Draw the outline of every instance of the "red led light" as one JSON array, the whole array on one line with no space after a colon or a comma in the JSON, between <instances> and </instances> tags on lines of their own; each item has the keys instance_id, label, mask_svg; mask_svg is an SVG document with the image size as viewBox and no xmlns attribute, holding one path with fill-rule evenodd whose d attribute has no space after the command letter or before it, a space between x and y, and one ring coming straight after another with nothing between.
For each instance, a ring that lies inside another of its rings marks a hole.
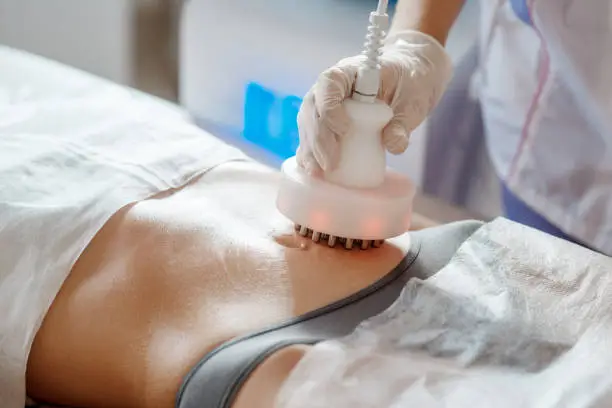
<instances>
[{"instance_id":1,"label":"red led light","mask_svg":"<svg viewBox=\"0 0 612 408\"><path fill-rule=\"evenodd\" d=\"M316 230L320 230L325 229L325 227L329 225L329 215L323 211L317 210L318 211L313 211L310 215L310 222L311 228L315 229Z\"/></svg>"},{"instance_id":2,"label":"red led light","mask_svg":"<svg viewBox=\"0 0 612 408\"><path fill-rule=\"evenodd\" d=\"M378 235L382 232L383 226L382 222L379 218L375 217L377 218L368 218L364 219L362 225L364 229L364 234L377 236Z\"/></svg>"}]
</instances>

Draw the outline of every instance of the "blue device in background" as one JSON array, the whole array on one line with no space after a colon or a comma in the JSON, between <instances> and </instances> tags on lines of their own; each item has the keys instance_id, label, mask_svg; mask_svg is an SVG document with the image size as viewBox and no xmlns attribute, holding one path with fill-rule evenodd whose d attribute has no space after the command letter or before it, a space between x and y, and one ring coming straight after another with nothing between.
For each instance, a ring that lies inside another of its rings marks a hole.
<instances>
[{"instance_id":1,"label":"blue device in background","mask_svg":"<svg viewBox=\"0 0 612 408\"><path fill-rule=\"evenodd\" d=\"M250 82L246 87L244 114L244 127L242 133L242 137L251 142L284 159L294 156L299 144L299 137L297 125L297 116L302 102L301 98L291 95L281 95L255 82Z\"/></svg>"}]
</instances>

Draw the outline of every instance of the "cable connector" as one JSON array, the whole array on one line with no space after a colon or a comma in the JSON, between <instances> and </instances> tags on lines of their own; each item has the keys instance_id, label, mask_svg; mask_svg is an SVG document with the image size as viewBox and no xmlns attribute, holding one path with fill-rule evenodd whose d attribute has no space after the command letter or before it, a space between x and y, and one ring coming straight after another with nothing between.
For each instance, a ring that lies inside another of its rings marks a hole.
<instances>
[{"instance_id":1,"label":"cable connector","mask_svg":"<svg viewBox=\"0 0 612 408\"><path fill-rule=\"evenodd\" d=\"M362 54L366 57L361 67L359 68L352 97L357 100L365 102L374 102L378 94L380 83L380 64L379 60L384 42L389 21L387 10L387 0L379 0L378 7L375 12L370 13L368 31Z\"/></svg>"}]
</instances>

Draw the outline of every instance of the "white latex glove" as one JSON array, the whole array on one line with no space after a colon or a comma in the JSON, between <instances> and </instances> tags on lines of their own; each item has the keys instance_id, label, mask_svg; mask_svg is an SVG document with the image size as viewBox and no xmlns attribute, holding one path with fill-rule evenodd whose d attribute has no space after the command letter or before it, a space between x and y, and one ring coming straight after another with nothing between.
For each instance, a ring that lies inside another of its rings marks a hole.
<instances>
[{"instance_id":1,"label":"white latex glove","mask_svg":"<svg viewBox=\"0 0 612 408\"><path fill-rule=\"evenodd\" d=\"M378 96L392 108L395 115L383 131L383 144L391 154L400 154L406 150L411 132L422 123L438 102L446 87L452 74L452 66L450 58L440 43L428 35L415 31L402 31L388 38L380 56L381 72L381 84ZM300 143L297 153L298 164L309 172L334 170L339 161L339 140L350 130L351 123L342 105L343 101L351 95L358 68L365 57L361 55L344 59L322 73L315 84L306 95L298 115L298 123Z\"/></svg>"}]
</instances>

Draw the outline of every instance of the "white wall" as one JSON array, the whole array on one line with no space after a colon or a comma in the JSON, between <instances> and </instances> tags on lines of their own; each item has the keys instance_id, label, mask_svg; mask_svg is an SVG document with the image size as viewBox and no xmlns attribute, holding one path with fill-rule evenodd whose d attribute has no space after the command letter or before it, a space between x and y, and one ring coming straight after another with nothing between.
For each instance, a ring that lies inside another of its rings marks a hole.
<instances>
[{"instance_id":1,"label":"white wall","mask_svg":"<svg viewBox=\"0 0 612 408\"><path fill-rule=\"evenodd\" d=\"M132 85L132 62L134 9L132 0L0 0L0 43L47 57L82 69L123 84Z\"/></svg>"}]
</instances>

